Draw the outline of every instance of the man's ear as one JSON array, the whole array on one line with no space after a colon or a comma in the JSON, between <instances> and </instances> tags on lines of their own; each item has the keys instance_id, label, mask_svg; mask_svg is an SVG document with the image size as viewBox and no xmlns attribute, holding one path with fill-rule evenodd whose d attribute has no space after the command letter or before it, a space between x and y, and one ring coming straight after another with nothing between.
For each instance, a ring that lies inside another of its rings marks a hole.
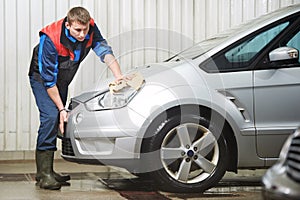
<instances>
[{"instance_id":1,"label":"man's ear","mask_svg":"<svg viewBox=\"0 0 300 200\"><path fill-rule=\"evenodd\" d=\"M70 29L70 24L67 22L65 22L65 27L68 29Z\"/></svg>"}]
</instances>

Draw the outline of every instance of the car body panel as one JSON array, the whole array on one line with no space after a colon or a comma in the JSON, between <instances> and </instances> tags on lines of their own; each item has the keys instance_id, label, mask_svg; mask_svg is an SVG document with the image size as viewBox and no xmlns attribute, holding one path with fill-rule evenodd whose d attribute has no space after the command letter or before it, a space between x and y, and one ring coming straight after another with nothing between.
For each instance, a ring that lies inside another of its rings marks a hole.
<instances>
[{"instance_id":1,"label":"car body panel","mask_svg":"<svg viewBox=\"0 0 300 200\"><path fill-rule=\"evenodd\" d=\"M283 68L285 69L264 70L255 72L254 87L254 94L256 103L255 112L257 135L257 149L259 156L264 157L278 157L280 150L278 148L276 152L270 148L265 148L271 139L275 146L282 146L287 137L294 132L295 128L300 125L300 107L296 106L300 100L300 72L299 68Z\"/></svg>"}]
</instances>

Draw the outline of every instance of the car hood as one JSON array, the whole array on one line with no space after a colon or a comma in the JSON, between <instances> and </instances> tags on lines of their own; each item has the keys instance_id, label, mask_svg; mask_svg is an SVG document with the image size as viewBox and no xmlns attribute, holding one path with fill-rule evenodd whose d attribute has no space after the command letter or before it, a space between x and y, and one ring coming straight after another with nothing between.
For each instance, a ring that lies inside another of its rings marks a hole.
<instances>
[{"instance_id":1,"label":"car hood","mask_svg":"<svg viewBox=\"0 0 300 200\"><path fill-rule=\"evenodd\" d=\"M163 73L168 73L167 71L174 69L178 66L183 65L181 64L187 61L183 61L181 62L171 62L155 63L142 66L134 68L134 69L126 73L126 75L129 75L133 73L140 72L144 78L146 82L151 81L149 80L156 81L152 78L159 74L161 75ZM109 78L96 83L79 95L72 98L72 99L83 103L93 98L98 95L103 93L109 91L109 84L115 80L113 78Z\"/></svg>"}]
</instances>

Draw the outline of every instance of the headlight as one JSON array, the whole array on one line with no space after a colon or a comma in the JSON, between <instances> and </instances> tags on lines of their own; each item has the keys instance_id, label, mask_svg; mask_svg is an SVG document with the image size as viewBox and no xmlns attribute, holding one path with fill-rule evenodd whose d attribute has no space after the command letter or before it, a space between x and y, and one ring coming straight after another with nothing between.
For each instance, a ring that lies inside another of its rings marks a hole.
<instances>
[{"instance_id":1,"label":"headlight","mask_svg":"<svg viewBox=\"0 0 300 200\"><path fill-rule=\"evenodd\" d=\"M125 87L120 91L116 93L112 93L108 91L97 96L91 99L85 103L86 108L90 111L94 111L108 109L114 109L123 107L127 105L130 101L137 93L138 91L131 87Z\"/></svg>"}]
</instances>

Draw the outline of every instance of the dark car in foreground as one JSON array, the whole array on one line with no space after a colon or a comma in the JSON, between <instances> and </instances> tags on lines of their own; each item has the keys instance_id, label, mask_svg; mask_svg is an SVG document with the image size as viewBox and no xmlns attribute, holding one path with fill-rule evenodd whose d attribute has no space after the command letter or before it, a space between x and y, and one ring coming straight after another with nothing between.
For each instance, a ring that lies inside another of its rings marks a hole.
<instances>
[{"instance_id":1,"label":"dark car in foreground","mask_svg":"<svg viewBox=\"0 0 300 200\"><path fill-rule=\"evenodd\" d=\"M138 176L147 176L153 179L161 189L178 192L202 192L216 185L227 171L237 172L239 168L255 169L268 167L275 163L278 158L281 148L285 141L300 125L300 67L298 54L300 47L300 5L294 5L276 11L199 43L162 63L155 63L139 67L128 73L139 73L144 80L138 89L128 86L115 92L110 91L108 85L111 80L95 85L92 90L86 91L72 99L66 130L62 144L62 157L66 160L79 163L111 165L125 168Z\"/></svg>"},{"instance_id":2,"label":"dark car in foreground","mask_svg":"<svg viewBox=\"0 0 300 200\"><path fill-rule=\"evenodd\" d=\"M263 191L262 193L265 200L300 200L300 128L288 138L281 151L279 160L275 165L268 169L262 180L263 186Z\"/></svg>"}]
</instances>

